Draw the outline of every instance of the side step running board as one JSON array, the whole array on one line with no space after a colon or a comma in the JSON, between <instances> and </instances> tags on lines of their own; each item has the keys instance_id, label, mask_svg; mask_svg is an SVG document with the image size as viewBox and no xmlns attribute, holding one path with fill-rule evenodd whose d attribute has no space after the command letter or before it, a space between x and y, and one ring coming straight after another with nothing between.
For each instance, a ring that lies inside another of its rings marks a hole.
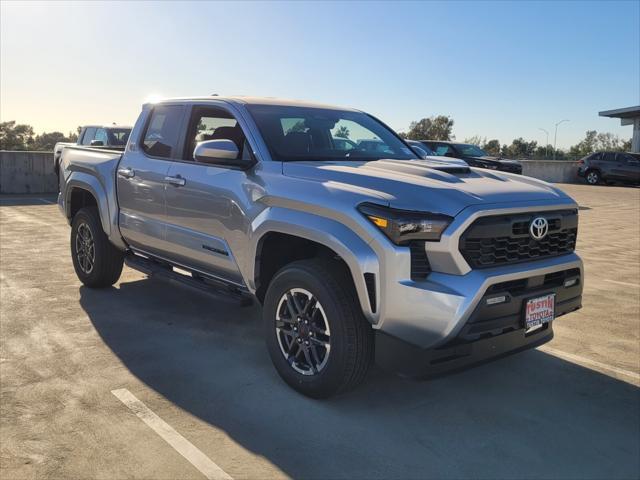
<instances>
[{"instance_id":1,"label":"side step running board","mask_svg":"<svg viewBox=\"0 0 640 480\"><path fill-rule=\"evenodd\" d=\"M250 306L254 301L248 292L244 292L238 288L211 277L195 272L190 275L176 272L171 265L165 262L158 261L131 253L125 255L125 264L129 267L152 277L185 285L214 297L218 300L235 301L239 302L243 306Z\"/></svg>"}]
</instances>

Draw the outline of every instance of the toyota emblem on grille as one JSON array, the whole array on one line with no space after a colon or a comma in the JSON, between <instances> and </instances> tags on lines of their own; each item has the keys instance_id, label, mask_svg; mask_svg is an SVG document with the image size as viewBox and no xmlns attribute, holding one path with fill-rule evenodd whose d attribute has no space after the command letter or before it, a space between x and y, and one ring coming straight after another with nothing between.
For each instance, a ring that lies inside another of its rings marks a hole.
<instances>
[{"instance_id":1,"label":"toyota emblem on grille","mask_svg":"<svg viewBox=\"0 0 640 480\"><path fill-rule=\"evenodd\" d=\"M532 238L536 240L542 240L546 236L548 232L549 226L547 219L543 217L537 217L533 219L530 225L529 231Z\"/></svg>"}]
</instances>

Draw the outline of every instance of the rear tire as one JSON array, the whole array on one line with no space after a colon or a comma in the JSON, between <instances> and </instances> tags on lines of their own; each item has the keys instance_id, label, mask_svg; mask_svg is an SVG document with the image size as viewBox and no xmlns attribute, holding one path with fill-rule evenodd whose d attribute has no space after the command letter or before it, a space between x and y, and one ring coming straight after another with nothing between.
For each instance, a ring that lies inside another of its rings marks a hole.
<instances>
[{"instance_id":1,"label":"rear tire","mask_svg":"<svg viewBox=\"0 0 640 480\"><path fill-rule=\"evenodd\" d=\"M591 170L587 172L586 177L585 177L588 184L593 185L598 185L601 181L601 177L600 173L596 170Z\"/></svg>"},{"instance_id":2,"label":"rear tire","mask_svg":"<svg viewBox=\"0 0 640 480\"><path fill-rule=\"evenodd\" d=\"M97 208L92 206L80 209L74 217L72 222L71 237L71 251L74 268L79 280L86 286L90 288L101 288L108 287L116 283L120 276L123 268L124 254L113 245L104 233Z\"/></svg>"},{"instance_id":3,"label":"rear tire","mask_svg":"<svg viewBox=\"0 0 640 480\"><path fill-rule=\"evenodd\" d=\"M273 278L266 292L263 313L267 347L275 368L287 384L304 395L314 398L325 398L349 390L363 381L373 358L374 344L372 328L363 316L350 276L341 265L332 265L318 259L294 262L282 268Z\"/></svg>"}]
</instances>

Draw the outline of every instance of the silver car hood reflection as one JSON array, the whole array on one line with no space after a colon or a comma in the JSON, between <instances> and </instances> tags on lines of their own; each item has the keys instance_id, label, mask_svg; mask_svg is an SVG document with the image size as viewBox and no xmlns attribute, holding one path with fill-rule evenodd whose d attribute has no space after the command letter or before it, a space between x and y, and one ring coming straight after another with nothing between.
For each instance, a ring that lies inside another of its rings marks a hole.
<instances>
[{"instance_id":1,"label":"silver car hood reflection","mask_svg":"<svg viewBox=\"0 0 640 480\"><path fill-rule=\"evenodd\" d=\"M389 206L400 209L430 211L454 216L468 206L482 204L538 202L545 203L575 203L568 196L552 185L539 180L524 176L473 168L469 168L440 161L418 160L399 160L351 161L327 161L287 162L283 163L283 172L286 176L321 182L333 182L361 187L378 192L388 200Z\"/></svg>"}]
</instances>

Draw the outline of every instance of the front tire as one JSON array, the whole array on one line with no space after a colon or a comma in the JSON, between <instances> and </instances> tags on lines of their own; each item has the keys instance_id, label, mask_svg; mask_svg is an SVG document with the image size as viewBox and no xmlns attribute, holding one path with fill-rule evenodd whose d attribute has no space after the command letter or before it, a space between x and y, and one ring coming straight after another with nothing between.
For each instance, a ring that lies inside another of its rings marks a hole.
<instances>
[{"instance_id":1,"label":"front tire","mask_svg":"<svg viewBox=\"0 0 640 480\"><path fill-rule=\"evenodd\" d=\"M71 233L71 251L74 268L79 280L86 286L92 288L102 288L111 286L118 280L122 272L124 257L123 253L114 246L108 239L102 228L98 210L96 207L86 207L79 210L73 219Z\"/></svg>"},{"instance_id":2,"label":"front tire","mask_svg":"<svg viewBox=\"0 0 640 480\"><path fill-rule=\"evenodd\" d=\"M340 265L331 265L316 259L293 262L281 269L273 278L266 293L263 311L267 347L274 366L284 381L298 392L313 398L326 398L353 388L363 380L372 361L374 344L372 329L362 314L350 277Z\"/></svg>"}]
</instances>

